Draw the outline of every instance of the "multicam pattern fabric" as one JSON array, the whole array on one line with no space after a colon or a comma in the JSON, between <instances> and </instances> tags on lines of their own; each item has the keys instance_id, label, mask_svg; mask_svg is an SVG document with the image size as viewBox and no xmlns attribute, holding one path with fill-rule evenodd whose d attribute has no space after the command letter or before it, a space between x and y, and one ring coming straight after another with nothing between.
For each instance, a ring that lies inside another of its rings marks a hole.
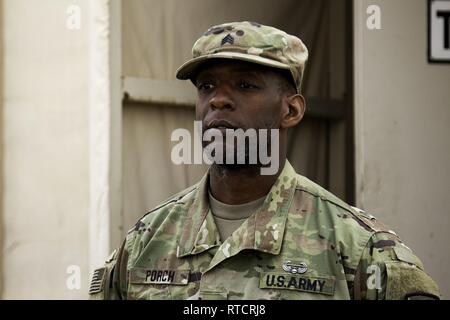
<instances>
[{"instance_id":1,"label":"multicam pattern fabric","mask_svg":"<svg viewBox=\"0 0 450 320\"><path fill-rule=\"evenodd\" d=\"M104 267L107 271L101 291L91 294L91 298L120 299L392 299L439 298L438 288L431 278L426 274L420 261L400 240L397 235L373 217L348 205L321 187L295 172L288 162L266 198L262 208L251 216L225 241L221 242L208 203L208 174L196 185L178 194L144 216L128 234L121 248L113 254ZM372 282L374 265L380 276Z\"/></svg>"},{"instance_id":2,"label":"multicam pattern fabric","mask_svg":"<svg viewBox=\"0 0 450 320\"><path fill-rule=\"evenodd\" d=\"M301 84L306 62L308 58L308 50L304 44L300 39L281 30L268 26L262 25L258 23L245 21L246 22L237 22L227 23L212 27L199 38L195 43L192 50L193 59L188 61L179 68L177 72L177 78L182 79L190 79L200 64L208 59L217 58L237 59L277 68L289 70L296 87L298 93L301 93Z\"/></svg>"}]
</instances>

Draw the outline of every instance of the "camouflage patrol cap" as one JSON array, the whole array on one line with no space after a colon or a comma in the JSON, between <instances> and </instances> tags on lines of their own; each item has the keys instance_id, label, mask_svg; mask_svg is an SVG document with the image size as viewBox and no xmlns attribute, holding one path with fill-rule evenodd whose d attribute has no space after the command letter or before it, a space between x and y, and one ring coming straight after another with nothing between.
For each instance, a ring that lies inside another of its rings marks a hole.
<instances>
[{"instance_id":1,"label":"camouflage patrol cap","mask_svg":"<svg viewBox=\"0 0 450 320\"><path fill-rule=\"evenodd\" d=\"M254 63L266 66L290 71L291 75L296 87L297 93L301 93L301 86L303 74L306 62L308 58L308 50L304 44L300 39L281 30L268 26L253 22L243 21L245 22L236 22L226 23L212 27L197 40L192 49L193 58L179 67L176 73L176 77L183 80L190 79L196 74L200 65L204 62L210 59L235 59Z\"/></svg>"}]
</instances>

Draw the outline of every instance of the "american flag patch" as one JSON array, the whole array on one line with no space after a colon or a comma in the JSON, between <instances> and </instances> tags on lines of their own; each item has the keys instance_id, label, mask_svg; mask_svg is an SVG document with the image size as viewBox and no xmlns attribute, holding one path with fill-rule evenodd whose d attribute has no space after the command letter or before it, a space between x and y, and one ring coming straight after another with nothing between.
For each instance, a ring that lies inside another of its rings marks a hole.
<instances>
[{"instance_id":1,"label":"american flag patch","mask_svg":"<svg viewBox=\"0 0 450 320\"><path fill-rule=\"evenodd\" d=\"M90 282L89 294L93 294L101 292L103 288L104 278L106 269L104 267L102 268L96 269L94 272L91 283Z\"/></svg>"}]
</instances>

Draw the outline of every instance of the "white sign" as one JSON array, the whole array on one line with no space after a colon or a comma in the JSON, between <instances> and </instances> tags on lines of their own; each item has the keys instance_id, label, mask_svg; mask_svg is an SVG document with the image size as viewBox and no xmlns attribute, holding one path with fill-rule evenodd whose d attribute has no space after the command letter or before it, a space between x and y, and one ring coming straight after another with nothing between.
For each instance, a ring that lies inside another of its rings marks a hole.
<instances>
[{"instance_id":1,"label":"white sign","mask_svg":"<svg viewBox=\"0 0 450 320\"><path fill-rule=\"evenodd\" d=\"M450 63L450 0L429 0L428 9L429 18L428 16L429 40L428 47L429 55L429 62L445 62Z\"/></svg>"}]
</instances>

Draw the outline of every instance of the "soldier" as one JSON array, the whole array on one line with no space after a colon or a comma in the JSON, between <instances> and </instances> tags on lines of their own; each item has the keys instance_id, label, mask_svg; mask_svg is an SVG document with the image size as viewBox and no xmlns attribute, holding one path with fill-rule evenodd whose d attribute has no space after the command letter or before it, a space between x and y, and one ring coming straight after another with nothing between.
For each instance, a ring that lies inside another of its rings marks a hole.
<instances>
[{"instance_id":1,"label":"soldier","mask_svg":"<svg viewBox=\"0 0 450 320\"><path fill-rule=\"evenodd\" d=\"M279 167L275 174L264 175L260 173L261 163L236 165L214 163L200 182L176 195L148 213L129 231L123 244L106 262L105 266L96 270L90 288L91 298L118 299L411 299L439 299L438 287L425 272L421 262L396 234L370 215L345 203L323 188L295 172L286 159L287 130L301 122L305 109L305 101L301 93L301 82L309 52L301 40L278 29L251 22L221 24L211 28L193 45L193 58L178 68L177 78L191 80L197 89L196 119L203 123L203 130L215 130L223 134L228 129L274 129L279 131Z\"/></svg>"}]
</instances>

